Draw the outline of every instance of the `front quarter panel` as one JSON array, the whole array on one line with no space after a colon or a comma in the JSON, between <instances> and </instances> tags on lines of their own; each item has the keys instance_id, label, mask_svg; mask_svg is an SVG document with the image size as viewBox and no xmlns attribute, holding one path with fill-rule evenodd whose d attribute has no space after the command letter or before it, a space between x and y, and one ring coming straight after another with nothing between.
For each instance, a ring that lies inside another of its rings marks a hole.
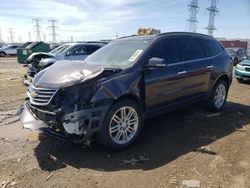
<instances>
[{"instance_id":1,"label":"front quarter panel","mask_svg":"<svg viewBox=\"0 0 250 188\"><path fill-rule=\"evenodd\" d=\"M143 92L144 91L142 79L142 75L140 71L136 72L137 71L133 72L127 73L122 73L118 75L117 75L113 78L109 79L106 81L102 82L99 88L95 93L91 100L91 103L98 103L103 101L108 101L112 103L117 99L121 97L126 95L130 95L134 97L141 102L142 102L144 97Z\"/></svg>"}]
</instances>

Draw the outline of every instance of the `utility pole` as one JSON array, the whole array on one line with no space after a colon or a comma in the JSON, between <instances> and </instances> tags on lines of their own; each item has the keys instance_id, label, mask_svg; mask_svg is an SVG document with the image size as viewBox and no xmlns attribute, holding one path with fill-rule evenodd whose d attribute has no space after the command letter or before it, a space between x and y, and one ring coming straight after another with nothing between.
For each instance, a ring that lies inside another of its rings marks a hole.
<instances>
[{"instance_id":1,"label":"utility pole","mask_svg":"<svg viewBox=\"0 0 250 188\"><path fill-rule=\"evenodd\" d=\"M13 32L12 28L9 28L10 38L10 43L14 43L14 39Z\"/></svg>"},{"instance_id":2,"label":"utility pole","mask_svg":"<svg viewBox=\"0 0 250 188\"><path fill-rule=\"evenodd\" d=\"M70 41L73 42L74 42L73 34L70 38Z\"/></svg>"},{"instance_id":3,"label":"utility pole","mask_svg":"<svg viewBox=\"0 0 250 188\"><path fill-rule=\"evenodd\" d=\"M0 27L0 43L3 43L2 32Z\"/></svg>"},{"instance_id":4,"label":"utility pole","mask_svg":"<svg viewBox=\"0 0 250 188\"><path fill-rule=\"evenodd\" d=\"M29 42L31 42L31 32L29 31L28 35L29 33Z\"/></svg>"},{"instance_id":5,"label":"utility pole","mask_svg":"<svg viewBox=\"0 0 250 188\"><path fill-rule=\"evenodd\" d=\"M59 35L57 34L56 33L56 28L57 28L55 24L58 22L55 20L49 20L50 23L51 21L51 26L48 27L51 28L52 32L50 35L52 35L52 43L54 43L55 45L56 41L56 35Z\"/></svg>"},{"instance_id":6,"label":"utility pole","mask_svg":"<svg viewBox=\"0 0 250 188\"><path fill-rule=\"evenodd\" d=\"M19 43L22 43L22 39L20 35L18 38L19 39Z\"/></svg>"},{"instance_id":7,"label":"utility pole","mask_svg":"<svg viewBox=\"0 0 250 188\"><path fill-rule=\"evenodd\" d=\"M186 31L191 32L197 32L198 25L197 16L197 15L199 11L198 0L191 0L191 2L188 6L189 11L190 13L190 17L186 20L188 25L187 24Z\"/></svg>"},{"instance_id":8,"label":"utility pole","mask_svg":"<svg viewBox=\"0 0 250 188\"><path fill-rule=\"evenodd\" d=\"M43 34L43 37L45 43L46 41L46 34Z\"/></svg>"},{"instance_id":9,"label":"utility pole","mask_svg":"<svg viewBox=\"0 0 250 188\"><path fill-rule=\"evenodd\" d=\"M40 26L41 28L40 23L41 20L36 18L37 19L33 19L33 20L35 23L35 27L36 39L37 41L41 41L41 31Z\"/></svg>"},{"instance_id":10,"label":"utility pole","mask_svg":"<svg viewBox=\"0 0 250 188\"><path fill-rule=\"evenodd\" d=\"M206 9L207 10L209 11L209 23L207 27L204 29L208 30L208 35L213 36L214 34L214 30L216 30L216 28L214 24L215 22L215 18L216 16L219 12L218 7L217 9L216 5L218 2L218 0L210 0L211 4L209 5L211 6Z\"/></svg>"}]
</instances>

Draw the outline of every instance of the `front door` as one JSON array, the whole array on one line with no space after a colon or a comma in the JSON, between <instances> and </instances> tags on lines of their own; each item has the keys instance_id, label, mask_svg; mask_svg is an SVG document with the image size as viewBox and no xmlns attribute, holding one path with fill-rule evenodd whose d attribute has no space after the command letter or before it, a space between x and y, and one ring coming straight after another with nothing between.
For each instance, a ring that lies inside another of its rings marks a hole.
<instances>
[{"instance_id":1,"label":"front door","mask_svg":"<svg viewBox=\"0 0 250 188\"><path fill-rule=\"evenodd\" d=\"M151 58L154 57L165 59L166 67L162 68L149 69L145 71L145 98L146 106L147 110L160 106L176 99L184 95L183 91L182 91L185 85L184 75L180 72L184 71L182 65L178 65L174 66L173 65L181 61L177 44L175 39L164 39L157 42L151 51L147 61Z\"/></svg>"}]
</instances>

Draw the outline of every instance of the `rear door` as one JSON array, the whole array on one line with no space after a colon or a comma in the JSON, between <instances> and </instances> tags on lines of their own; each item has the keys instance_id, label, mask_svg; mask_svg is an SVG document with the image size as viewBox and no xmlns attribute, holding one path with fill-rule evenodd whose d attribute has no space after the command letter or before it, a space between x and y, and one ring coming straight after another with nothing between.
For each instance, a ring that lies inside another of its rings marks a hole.
<instances>
[{"instance_id":1,"label":"rear door","mask_svg":"<svg viewBox=\"0 0 250 188\"><path fill-rule=\"evenodd\" d=\"M186 96L194 96L204 94L209 90L211 71L213 68L213 66L209 64L208 60L207 60L205 52L198 38L190 36L182 36L184 37L179 37L176 39L179 47L182 60L181 64L183 65L183 73L182 75L185 81L185 88L183 88L183 92L184 92Z\"/></svg>"}]
</instances>

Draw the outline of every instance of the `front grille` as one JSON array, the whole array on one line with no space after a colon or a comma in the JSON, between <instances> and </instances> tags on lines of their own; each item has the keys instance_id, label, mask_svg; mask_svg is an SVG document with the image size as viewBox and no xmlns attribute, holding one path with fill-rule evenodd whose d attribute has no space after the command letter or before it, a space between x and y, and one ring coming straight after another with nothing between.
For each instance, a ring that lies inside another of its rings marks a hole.
<instances>
[{"instance_id":1,"label":"front grille","mask_svg":"<svg viewBox=\"0 0 250 188\"><path fill-rule=\"evenodd\" d=\"M42 88L38 88L33 85L31 85L28 89L27 95L28 95L31 104L41 106L48 105L53 97L57 91L58 90L52 89Z\"/></svg>"},{"instance_id":2,"label":"front grille","mask_svg":"<svg viewBox=\"0 0 250 188\"><path fill-rule=\"evenodd\" d=\"M245 71L246 71L250 72L250 67L245 67Z\"/></svg>"}]
</instances>

